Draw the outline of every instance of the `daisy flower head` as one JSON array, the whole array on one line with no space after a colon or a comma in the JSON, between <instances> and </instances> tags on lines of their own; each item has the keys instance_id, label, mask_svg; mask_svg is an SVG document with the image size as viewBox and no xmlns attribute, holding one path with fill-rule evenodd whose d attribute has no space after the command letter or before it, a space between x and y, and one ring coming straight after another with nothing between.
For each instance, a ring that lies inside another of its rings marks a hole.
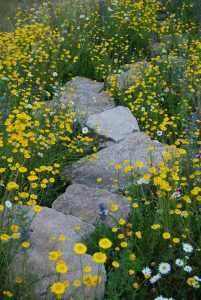
<instances>
[{"instance_id":1,"label":"daisy flower head","mask_svg":"<svg viewBox=\"0 0 201 300\"><path fill-rule=\"evenodd\" d=\"M151 282L153 284L157 282L161 277L160 273L157 274L150 278L149 282L150 280L150 284Z\"/></svg>"},{"instance_id":2,"label":"daisy flower head","mask_svg":"<svg viewBox=\"0 0 201 300\"><path fill-rule=\"evenodd\" d=\"M82 133L85 134L86 134L90 131L89 130L87 127L83 127L82 129Z\"/></svg>"},{"instance_id":3,"label":"daisy flower head","mask_svg":"<svg viewBox=\"0 0 201 300\"><path fill-rule=\"evenodd\" d=\"M188 272L189 274L192 270L192 267L188 265L184 266L184 271Z\"/></svg>"},{"instance_id":4,"label":"daisy flower head","mask_svg":"<svg viewBox=\"0 0 201 300\"><path fill-rule=\"evenodd\" d=\"M176 265L181 267L184 266L184 261L181 259L176 259L175 262Z\"/></svg>"},{"instance_id":5,"label":"daisy flower head","mask_svg":"<svg viewBox=\"0 0 201 300\"><path fill-rule=\"evenodd\" d=\"M167 298L160 295L160 296L157 297L153 300L175 300L175 299L171 297L172 298Z\"/></svg>"},{"instance_id":6,"label":"daisy flower head","mask_svg":"<svg viewBox=\"0 0 201 300\"><path fill-rule=\"evenodd\" d=\"M182 243L182 247L185 252L190 253L193 251L193 246L191 244L187 243Z\"/></svg>"},{"instance_id":7,"label":"daisy flower head","mask_svg":"<svg viewBox=\"0 0 201 300\"><path fill-rule=\"evenodd\" d=\"M168 274L170 272L171 268L170 264L163 262L161 264L160 262L159 268L158 268L160 273L166 275L164 274Z\"/></svg>"}]
</instances>

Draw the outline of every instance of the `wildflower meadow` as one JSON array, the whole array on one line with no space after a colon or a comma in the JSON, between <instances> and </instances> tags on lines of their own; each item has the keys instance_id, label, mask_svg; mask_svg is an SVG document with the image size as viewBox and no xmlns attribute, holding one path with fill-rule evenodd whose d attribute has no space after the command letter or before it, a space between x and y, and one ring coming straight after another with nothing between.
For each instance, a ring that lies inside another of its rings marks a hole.
<instances>
[{"instance_id":1,"label":"wildflower meadow","mask_svg":"<svg viewBox=\"0 0 201 300\"><path fill-rule=\"evenodd\" d=\"M201 218L200 213L201 193L201 143L200 139L201 121L201 2L197 0L108 0L6 1L0 0L0 141L0 299L31 300L48 299L79 300L167 300L196 300L201 298Z\"/></svg>"}]
</instances>

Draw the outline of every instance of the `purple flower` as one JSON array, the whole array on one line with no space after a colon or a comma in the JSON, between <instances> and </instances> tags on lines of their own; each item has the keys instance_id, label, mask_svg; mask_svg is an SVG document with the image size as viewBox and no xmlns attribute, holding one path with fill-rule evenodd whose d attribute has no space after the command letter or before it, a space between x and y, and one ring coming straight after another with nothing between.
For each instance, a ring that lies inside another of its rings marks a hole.
<instances>
[{"instance_id":1,"label":"purple flower","mask_svg":"<svg viewBox=\"0 0 201 300\"><path fill-rule=\"evenodd\" d=\"M99 206L99 214L101 221L105 222L103 221L105 221L107 217L108 211L106 208L105 204L103 203L102 202Z\"/></svg>"}]
</instances>

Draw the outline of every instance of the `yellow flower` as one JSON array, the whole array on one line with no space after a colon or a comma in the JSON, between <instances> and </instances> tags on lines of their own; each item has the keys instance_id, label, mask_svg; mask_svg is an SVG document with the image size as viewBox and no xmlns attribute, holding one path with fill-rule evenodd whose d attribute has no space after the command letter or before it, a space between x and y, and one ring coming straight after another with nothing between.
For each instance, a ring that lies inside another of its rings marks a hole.
<instances>
[{"instance_id":1,"label":"yellow flower","mask_svg":"<svg viewBox=\"0 0 201 300\"><path fill-rule=\"evenodd\" d=\"M63 242L66 241L66 238L64 234L60 234L58 238L60 242L61 241Z\"/></svg>"},{"instance_id":2,"label":"yellow flower","mask_svg":"<svg viewBox=\"0 0 201 300\"><path fill-rule=\"evenodd\" d=\"M136 289L138 289L139 285L136 281L134 284L133 282L133 287Z\"/></svg>"},{"instance_id":3,"label":"yellow flower","mask_svg":"<svg viewBox=\"0 0 201 300\"><path fill-rule=\"evenodd\" d=\"M83 283L88 286L92 286L93 284L92 276L89 274L90 275L85 275L83 278Z\"/></svg>"},{"instance_id":4,"label":"yellow flower","mask_svg":"<svg viewBox=\"0 0 201 300\"><path fill-rule=\"evenodd\" d=\"M173 238L172 242L173 240L173 243L177 244L181 241L180 240L179 238Z\"/></svg>"},{"instance_id":5,"label":"yellow flower","mask_svg":"<svg viewBox=\"0 0 201 300\"><path fill-rule=\"evenodd\" d=\"M138 208L139 206L139 204L135 202L135 203L132 204L133 209L134 208Z\"/></svg>"},{"instance_id":6,"label":"yellow flower","mask_svg":"<svg viewBox=\"0 0 201 300\"><path fill-rule=\"evenodd\" d=\"M118 209L118 205L114 204L113 203L110 207L111 211L117 211Z\"/></svg>"},{"instance_id":7,"label":"yellow flower","mask_svg":"<svg viewBox=\"0 0 201 300\"><path fill-rule=\"evenodd\" d=\"M101 183L102 182L102 178L98 178L96 179L97 183Z\"/></svg>"},{"instance_id":8,"label":"yellow flower","mask_svg":"<svg viewBox=\"0 0 201 300\"><path fill-rule=\"evenodd\" d=\"M135 232L135 234L139 240L140 239L142 238L142 235L140 231L136 231L138 232Z\"/></svg>"},{"instance_id":9,"label":"yellow flower","mask_svg":"<svg viewBox=\"0 0 201 300\"><path fill-rule=\"evenodd\" d=\"M125 242L121 242L120 244L122 248L126 248L128 245L128 243L124 241Z\"/></svg>"},{"instance_id":10,"label":"yellow flower","mask_svg":"<svg viewBox=\"0 0 201 300\"><path fill-rule=\"evenodd\" d=\"M194 195L198 195L198 194L201 190L201 188L199 187L195 187L191 190L191 194Z\"/></svg>"},{"instance_id":11,"label":"yellow flower","mask_svg":"<svg viewBox=\"0 0 201 300\"><path fill-rule=\"evenodd\" d=\"M115 261L113 261L112 264L112 266L118 268L120 266L119 262Z\"/></svg>"},{"instance_id":12,"label":"yellow flower","mask_svg":"<svg viewBox=\"0 0 201 300\"><path fill-rule=\"evenodd\" d=\"M79 287L81 284L80 280L75 280L73 283L73 284L75 287Z\"/></svg>"},{"instance_id":13,"label":"yellow flower","mask_svg":"<svg viewBox=\"0 0 201 300\"><path fill-rule=\"evenodd\" d=\"M12 298L13 297L13 293L9 291L3 291L3 294L7 296L8 298Z\"/></svg>"},{"instance_id":14,"label":"yellow flower","mask_svg":"<svg viewBox=\"0 0 201 300\"><path fill-rule=\"evenodd\" d=\"M19 170L20 173L24 173L27 172L27 168L25 167L20 167Z\"/></svg>"},{"instance_id":15,"label":"yellow flower","mask_svg":"<svg viewBox=\"0 0 201 300\"><path fill-rule=\"evenodd\" d=\"M82 243L77 243L75 244L73 249L75 253L81 255L85 253L86 253L87 249L87 247Z\"/></svg>"},{"instance_id":16,"label":"yellow flower","mask_svg":"<svg viewBox=\"0 0 201 300\"><path fill-rule=\"evenodd\" d=\"M161 228L161 225L159 224L153 224L152 226L151 224L151 229L156 230Z\"/></svg>"},{"instance_id":17,"label":"yellow flower","mask_svg":"<svg viewBox=\"0 0 201 300\"><path fill-rule=\"evenodd\" d=\"M54 261L58 259L62 254L62 252L56 251L53 251L49 252L49 260Z\"/></svg>"},{"instance_id":18,"label":"yellow flower","mask_svg":"<svg viewBox=\"0 0 201 300\"><path fill-rule=\"evenodd\" d=\"M93 260L97 263L105 263L107 259L107 257L105 253L100 252L96 252L95 254L94 252L92 259L93 257Z\"/></svg>"},{"instance_id":19,"label":"yellow flower","mask_svg":"<svg viewBox=\"0 0 201 300\"><path fill-rule=\"evenodd\" d=\"M29 248L30 247L30 243L25 241L26 242L22 242L22 244L21 244L23 248Z\"/></svg>"},{"instance_id":20,"label":"yellow flower","mask_svg":"<svg viewBox=\"0 0 201 300\"><path fill-rule=\"evenodd\" d=\"M127 222L123 219L120 219L119 222L120 225L123 225Z\"/></svg>"},{"instance_id":21,"label":"yellow flower","mask_svg":"<svg viewBox=\"0 0 201 300\"><path fill-rule=\"evenodd\" d=\"M17 276L15 279L15 281L17 284L21 284L23 281L23 279L22 278Z\"/></svg>"},{"instance_id":22,"label":"yellow flower","mask_svg":"<svg viewBox=\"0 0 201 300\"><path fill-rule=\"evenodd\" d=\"M189 277L187 280L187 284L191 286L194 286L197 282L193 277Z\"/></svg>"},{"instance_id":23,"label":"yellow flower","mask_svg":"<svg viewBox=\"0 0 201 300\"><path fill-rule=\"evenodd\" d=\"M108 249L111 248L112 244L112 242L107 238L103 238L99 240L99 246L104 249Z\"/></svg>"},{"instance_id":24,"label":"yellow flower","mask_svg":"<svg viewBox=\"0 0 201 300\"><path fill-rule=\"evenodd\" d=\"M0 205L0 211L3 211L4 209L4 207L1 203Z\"/></svg>"},{"instance_id":25,"label":"yellow flower","mask_svg":"<svg viewBox=\"0 0 201 300\"><path fill-rule=\"evenodd\" d=\"M4 233L5 234L1 234L0 236L0 240L4 241L8 241L9 237L9 235Z\"/></svg>"},{"instance_id":26,"label":"yellow flower","mask_svg":"<svg viewBox=\"0 0 201 300\"><path fill-rule=\"evenodd\" d=\"M52 293L53 293L58 296L60 296L64 294L65 292L65 285L61 282L56 282L54 283L53 283L50 289Z\"/></svg>"},{"instance_id":27,"label":"yellow flower","mask_svg":"<svg viewBox=\"0 0 201 300\"><path fill-rule=\"evenodd\" d=\"M14 224L10 226L11 231L15 233L18 232L19 226Z\"/></svg>"},{"instance_id":28,"label":"yellow flower","mask_svg":"<svg viewBox=\"0 0 201 300\"><path fill-rule=\"evenodd\" d=\"M118 231L118 228L114 227L112 228L112 232L114 232L114 233Z\"/></svg>"},{"instance_id":29,"label":"yellow flower","mask_svg":"<svg viewBox=\"0 0 201 300\"><path fill-rule=\"evenodd\" d=\"M63 283L66 289L67 288L70 286L70 282L68 280L64 280Z\"/></svg>"},{"instance_id":30,"label":"yellow flower","mask_svg":"<svg viewBox=\"0 0 201 300\"><path fill-rule=\"evenodd\" d=\"M171 236L170 233L166 232L163 233L163 238L166 239L170 239Z\"/></svg>"},{"instance_id":31,"label":"yellow flower","mask_svg":"<svg viewBox=\"0 0 201 300\"><path fill-rule=\"evenodd\" d=\"M142 162L136 162L135 165L136 168L140 168L143 167L144 163Z\"/></svg>"},{"instance_id":32,"label":"yellow flower","mask_svg":"<svg viewBox=\"0 0 201 300\"><path fill-rule=\"evenodd\" d=\"M41 212L43 208L42 207L38 205L34 205L33 211L34 210L36 212Z\"/></svg>"},{"instance_id":33,"label":"yellow flower","mask_svg":"<svg viewBox=\"0 0 201 300\"><path fill-rule=\"evenodd\" d=\"M11 181L7 184L6 189L9 190L14 189L18 189L19 187L19 186L16 182L12 181Z\"/></svg>"},{"instance_id":34,"label":"yellow flower","mask_svg":"<svg viewBox=\"0 0 201 300\"><path fill-rule=\"evenodd\" d=\"M131 268L128 272L130 276L131 274L131 276L135 274L135 271L132 269Z\"/></svg>"},{"instance_id":35,"label":"yellow flower","mask_svg":"<svg viewBox=\"0 0 201 300\"><path fill-rule=\"evenodd\" d=\"M92 277L93 285L96 285L101 283L102 279L102 277L98 275Z\"/></svg>"},{"instance_id":36,"label":"yellow flower","mask_svg":"<svg viewBox=\"0 0 201 300\"><path fill-rule=\"evenodd\" d=\"M66 261L60 260L59 260L56 265L56 271L59 273L63 274L68 272L68 267L66 263L64 262Z\"/></svg>"},{"instance_id":37,"label":"yellow flower","mask_svg":"<svg viewBox=\"0 0 201 300\"><path fill-rule=\"evenodd\" d=\"M92 271L92 267L91 266L87 266L83 268L83 271L86 272L91 272Z\"/></svg>"},{"instance_id":38,"label":"yellow flower","mask_svg":"<svg viewBox=\"0 0 201 300\"><path fill-rule=\"evenodd\" d=\"M130 260L132 261L136 259L136 255L132 253L132 254L129 255Z\"/></svg>"},{"instance_id":39,"label":"yellow flower","mask_svg":"<svg viewBox=\"0 0 201 300\"><path fill-rule=\"evenodd\" d=\"M131 169L133 168L130 164L130 166L126 166L124 169L124 173L127 173L133 170Z\"/></svg>"}]
</instances>

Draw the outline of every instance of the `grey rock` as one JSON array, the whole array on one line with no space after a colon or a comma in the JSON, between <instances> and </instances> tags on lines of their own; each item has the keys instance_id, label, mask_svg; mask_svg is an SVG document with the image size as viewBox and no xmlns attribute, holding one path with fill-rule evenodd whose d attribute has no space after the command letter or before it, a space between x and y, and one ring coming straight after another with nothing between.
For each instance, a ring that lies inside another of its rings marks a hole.
<instances>
[{"instance_id":1,"label":"grey rock","mask_svg":"<svg viewBox=\"0 0 201 300\"><path fill-rule=\"evenodd\" d=\"M87 127L97 132L97 134L107 139L111 140L115 142L118 142L122 140L129 134L136 131L139 131L139 127L136 119L132 114L130 110L126 107L118 106L118 107L108 110L98 114L93 115L88 119L87 123Z\"/></svg>"},{"instance_id":2,"label":"grey rock","mask_svg":"<svg viewBox=\"0 0 201 300\"><path fill-rule=\"evenodd\" d=\"M115 74L108 77L107 81L109 85L115 82L115 83L117 86L117 88L122 89L126 88L132 83L134 83L138 81L141 81L147 70L150 64L146 61L140 61L132 64L128 64L123 67L127 70L119 74Z\"/></svg>"},{"instance_id":3,"label":"grey rock","mask_svg":"<svg viewBox=\"0 0 201 300\"><path fill-rule=\"evenodd\" d=\"M106 274L105 270L104 265L99 266L93 261L91 256L87 254L81 255L81 263L80 261L80 257L74 253L63 250L63 255L59 258L65 261L68 266L69 271L65 274L61 274L59 281L63 282L64 280L68 280L70 284L66 290L64 295L64 299L68 299L68 297L73 295L73 299L78 300L84 299L88 300L92 300L103 299L105 287L106 278ZM50 290L51 285L58 280L58 274L55 270L55 261L51 261L47 258L49 256L47 251L42 251L32 250L27 253L27 268L28 272L25 274L22 268L24 261L22 255L18 254L17 253L13 267L14 271L14 276L27 276L32 277L33 281L31 293L30 298L26 298L31 300L34 293L35 299L42 300L46 300L53 299L53 294ZM84 298L82 289L83 285L77 288L72 285L75 280L80 280L82 283L82 269L86 266L90 266L93 270L89 273L84 273L83 271L84 276L88 274L95 276L97 275L101 276L102 280L100 284L88 287L84 284L84 292L85 298ZM56 251L59 249L55 249Z\"/></svg>"},{"instance_id":4,"label":"grey rock","mask_svg":"<svg viewBox=\"0 0 201 300\"><path fill-rule=\"evenodd\" d=\"M144 133L140 132L129 134L126 139L119 143L113 145L98 152L97 153L97 159L89 158L84 158L70 166L68 166L64 169L63 174L69 180L74 183L85 184L92 187L98 187L101 185L95 180L98 178L102 178L102 186L106 189L113 190L113 181L118 178L119 182L119 186L123 188L127 187L129 180L128 181L129 173L124 172L124 167L118 171L114 168L115 165L122 164L124 160L129 160L133 166L136 161L141 161L145 164L139 171L140 174L144 174L148 172L148 163L150 160L150 154L147 148L151 146L155 146L155 150L152 153L152 160L155 166L162 158L162 153L167 150L164 149L164 145L155 141L152 141L149 136Z\"/></svg>"},{"instance_id":5,"label":"grey rock","mask_svg":"<svg viewBox=\"0 0 201 300\"><path fill-rule=\"evenodd\" d=\"M160 55L160 60L157 61L160 62L165 62L169 65L173 67L180 68L176 70L179 72L181 68L185 68L186 59L183 58L179 56L173 55L162 55L161 57Z\"/></svg>"},{"instance_id":6,"label":"grey rock","mask_svg":"<svg viewBox=\"0 0 201 300\"><path fill-rule=\"evenodd\" d=\"M92 115L114 107L114 103L109 96L107 92L103 90L104 83L96 82L86 78L82 77L75 77L74 79L66 84L60 100L59 105L64 105L62 106L70 107L71 110L76 112L79 120L83 122L87 119L87 117ZM56 103L56 99L49 102L48 106L52 106Z\"/></svg>"},{"instance_id":7,"label":"grey rock","mask_svg":"<svg viewBox=\"0 0 201 300\"><path fill-rule=\"evenodd\" d=\"M118 210L112 214L114 217L119 219L120 217L127 218L129 213L129 209L128 200L124 197L120 195L112 193L106 190L97 188L92 188L85 185L79 184L72 184L67 188L65 192L56 199L53 203L52 207L56 210L62 212L66 214L70 214L80 218L84 221L92 224L99 220L100 220L99 211L99 205L103 203L105 204L108 210L107 224L111 226L116 225L112 217L110 217L111 213L110 208L112 204L118 205Z\"/></svg>"},{"instance_id":8,"label":"grey rock","mask_svg":"<svg viewBox=\"0 0 201 300\"><path fill-rule=\"evenodd\" d=\"M152 56L161 55L167 53L167 52L169 48L169 44L167 43L160 43L156 42L154 43L153 43L148 47L150 51L151 55Z\"/></svg>"},{"instance_id":9,"label":"grey rock","mask_svg":"<svg viewBox=\"0 0 201 300\"><path fill-rule=\"evenodd\" d=\"M31 226L33 232L32 232L30 241L32 246L27 252L27 266L26 270L36 279L41 279L35 282L34 287L35 289L36 299L52 299L53 294L51 293L49 288L51 284L58 280L58 273L55 272L55 261L50 261L48 258L50 251L61 251L64 253L60 258L68 264L69 272L61 275L61 280L69 280L70 284L70 287L66 289L65 299L74 292L75 287L72 284L75 279L81 279L81 273L80 259L72 250L75 243L80 241L85 235L93 232L94 228L92 225L81 221L80 219L70 215L66 215L53 209L47 208L44 207L42 211L34 216ZM101 267L99 272L97 264L92 261L92 256L85 254L82 257L82 266L90 265L93 270L90 274L95 275L99 273L103 278L102 283L97 286L97 298L102 299L104 292L105 277L106 278L104 266ZM24 261L22 252L19 252L13 262L13 270L14 276L23 276L24 269L23 264ZM90 299L94 299L93 297L96 289L96 285L91 288L85 287L85 291L89 298ZM57 239L60 234L64 234L67 240L62 242ZM79 287L76 294L81 295L82 291L82 287ZM32 218L34 214L32 211L27 214ZM76 231L75 226L79 226L80 230ZM50 241L50 237L55 237L55 239ZM45 296L47 292L47 298Z\"/></svg>"},{"instance_id":10,"label":"grey rock","mask_svg":"<svg viewBox=\"0 0 201 300\"><path fill-rule=\"evenodd\" d=\"M31 241L36 249L40 249L40 251L44 251L51 247L53 242L49 241L49 236L57 236L60 234L65 234L67 237L67 241L62 245L70 251L72 250L74 243L78 241L80 237L83 237L84 235L92 233L94 229L92 225L86 223L77 218L70 215L65 215L53 209L48 208L43 206L43 210L39 213L33 218L32 229L33 227L33 232L31 236ZM74 226L80 226L79 236L78 236ZM58 247L59 243L55 243L55 247ZM30 217L32 217L30 211Z\"/></svg>"},{"instance_id":11,"label":"grey rock","mask_svg":"<svg viewBox=\"0 0 201 300\"><path fill-rule=\"evenodd\" d=\"M171 45L174 43L180 44L181 43L188 42L188 36L186 35L176 35L178 36L174 35L176 36L170 35L162 35L162 38L161 36L160 41L163 43L167 43Z\"/></svg>"}]
</instances>

